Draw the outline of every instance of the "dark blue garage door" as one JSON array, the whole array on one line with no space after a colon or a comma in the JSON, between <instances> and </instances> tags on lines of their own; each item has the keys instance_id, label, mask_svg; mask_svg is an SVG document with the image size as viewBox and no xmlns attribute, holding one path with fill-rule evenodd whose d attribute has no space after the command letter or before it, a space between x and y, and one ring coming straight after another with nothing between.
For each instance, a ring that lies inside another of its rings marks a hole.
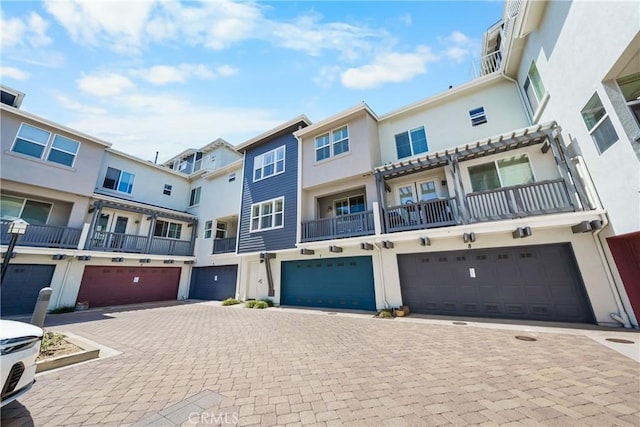
<instances>
[{"instance_id":1,"label":"dark blue garage door","mask_svg":"<svg viewBox=\"0 0 640 427\"><path fill-rule=\"evenodd\" d=\"M286 305L367 310L376 310L372 261L372 257L353 257L304 260L282 262L281 293L281 304Z\"/></svg>"},{"instance_id":2,"label":"dark blue garage door","mask_svg":"<svg viewBox=\"0 0 640 427\"><path fill-rule=\"evenodd\" d=\"M236 289L237 265L228 265L225 266L197 267L193 269L189 296L191 299L212 300L223 300L231 297L235 297Z\"/></svg>"},{"instance_id":3,"label":"dark blue garage door","mask_svg":"<svg viewBox=\"0 0 640 427\"><path fill-rule=\"evenodd\" d=\"M55 269L55 265L12 264L8 266L4 282L2 285L1 312L2 316L32 314L40 289L50 286L52 277Z\"/></svg>"}]
</instances>

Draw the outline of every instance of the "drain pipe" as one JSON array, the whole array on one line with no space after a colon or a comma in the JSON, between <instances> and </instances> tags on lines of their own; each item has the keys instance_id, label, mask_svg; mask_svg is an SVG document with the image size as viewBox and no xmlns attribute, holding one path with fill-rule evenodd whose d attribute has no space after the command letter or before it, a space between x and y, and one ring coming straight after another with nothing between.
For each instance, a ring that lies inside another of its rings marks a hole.
<instances>
[{"instance_id":1,"label":"drain pipe","mask_svg":"<svg viewBox=\"0 0 640 427\"><path fill-rule=\"evenodd\" d=\"M381 268L381 275L383 270L382 265L382 248L373 239L373 246L377 249L378 257L378 261ZM391 308L386 298L386 294L384 281L384 277L381 277L382 297L385 308Z\"/></svg>"},{"instance_id":2,"label":"drain pipe","mask_svg":"<svg viewBox=\"0 0 640 427\"><path fill-rule=\"evenodd\" d=\"M600 258L603 264L606 266L605 271L616 305L618 309L618 313L610 313L610 317L628 329L632 328L628 315L624 307L616 284L612 274L611 273L611 265L604 252L602 243L599 237L600 233L609 223L606 213L599 216L602 218L602 227L596 230L592 233L598 252Z\"/></svg>"},{"instance_id":3,"label":"drain pipe","mask_svg":"<svg viewBox=\"0 0 640 427\"><path fill-rule=\"evenodd\" d=\"M268 288L268 296L272 297L275 296L275 293L273 280L271 267L270 263L270 259L277 257L275 254L266 252L260 254L260 262L264 262L267 276Z\"/></svg>"}]
</instances>

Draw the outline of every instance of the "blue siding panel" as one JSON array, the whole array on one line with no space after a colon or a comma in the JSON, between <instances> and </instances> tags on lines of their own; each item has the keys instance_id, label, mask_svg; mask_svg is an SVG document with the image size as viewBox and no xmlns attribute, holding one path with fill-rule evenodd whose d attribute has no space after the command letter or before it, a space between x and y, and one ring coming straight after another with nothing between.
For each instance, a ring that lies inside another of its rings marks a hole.
<instances>
[{"instance_id":1,"label":"blue siding panel","mask_svg":"<svg viewBox=\"0 0 640 427\"><path fill-rule=\"evenodd\" d=\"M300 122L286 131L254 144L246 150L243 174L242 200L239 227L238 253L260 252L294 248L296 243L297 215L298 143L293 134L300 126L306 126L305 122ZM273 230L250 232L251 204L284 196L284 227ZM253 169L255 157L277 148L285 144L285 172L253 183Z\"/></svg>"}]
</instances>

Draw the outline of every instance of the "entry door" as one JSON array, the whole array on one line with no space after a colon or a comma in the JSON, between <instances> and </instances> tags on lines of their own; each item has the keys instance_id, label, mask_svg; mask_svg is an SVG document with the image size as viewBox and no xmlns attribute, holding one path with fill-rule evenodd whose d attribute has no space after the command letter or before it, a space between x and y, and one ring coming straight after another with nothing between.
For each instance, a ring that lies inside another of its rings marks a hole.
<instances>
[{"instance_id":1,"label":"entry door","mask_svg":"<svg viewBox=\"0 0 640 427\"><path fill-rule=\"evenodd\" d=\"M124 244L125 236L122 235L126 233L128 219L127 217L117 216L114 226L113 232L117 234L112 235L111 248L123 249Z\"/></svg>"},{"instance_id":2,"label":"entry door","mask_svg":"<svg viewBox=\"0 0 640 427\"><path fill-rule=\"evenodd\" d=\"M437 189L435 180L428 180L430 181L425 181L417 183L419 198L421 201L425 201L434 200L438 198Z\"/></svg>"},{"instance_id":3,"label":"entry door","mask_svg":"<svg viewBox=\"0 0 640 427\"><path fill-rule=\"evenodd\" d=\"M268 295L268 282L266 276L266 267L258 261L252 261L249 266L249 282L247 285L247 295L246 299L257 299L265 297Z\"/></svg>"}]
</instances>

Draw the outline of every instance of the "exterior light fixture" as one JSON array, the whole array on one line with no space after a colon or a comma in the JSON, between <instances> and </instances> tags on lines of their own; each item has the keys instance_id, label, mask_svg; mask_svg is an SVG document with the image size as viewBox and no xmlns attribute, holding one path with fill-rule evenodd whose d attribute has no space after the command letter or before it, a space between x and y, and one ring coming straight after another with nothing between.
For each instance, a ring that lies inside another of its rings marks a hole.
<instances>
[{"instance_id":1,"label":"exterior light fixture","mask_svg":"<svg viewBox=\"0 0 640 427\"><path fill-rule=\"evenodd\" d=\"M342 247L337 246L333 245L329 247L329 251L335 253L341 253L343 251Z\"/></svg>"},{"instance_id":2,"label":"exterior light fixture","mask_svg":"<svg viewBox=\"0 0 640 427\"><path fill-rule=\"evenodd\" d=\"M16 219L8 224L7 233L11 236L9 244L3 260L1 268L0 281L0 285L3 283L5 276L10 260L13 256L13 250L17 242L18 238L26 233L29 223L21 219Z\"/></svg>"},{"instance_id":3,"label":"exterior light fixture","mask_svg":"<svg viewBox=\"0 0 640 427\"><path fill-rule=\"evenodd\" d=\"M304 248L300 249L300 254L303 255L314 255L315 253L315 251L310 249L309 249Z\"/></svg>"},{"instance_id":4,"label":"exterior light fixture","mask_svg":"<svg viewBox=\"0 0 640 427\"><path fill-rule=\"evenodd\" d=\"M420 238L419 239L419 244L422 246L430 246L431 244L431 242L429 238L427 237L422 237Z\"/></svg>"},{"instance_id":5,"label":"exterior light fixture","mask_svg":"<svg viewBox=\"0 0 640 427\"><path fill-rule=\"evenodd\" d=\"M363 250L373 250L373 245L369 243L361 243L360 248Z\"/></svg>"}]
</instances>

